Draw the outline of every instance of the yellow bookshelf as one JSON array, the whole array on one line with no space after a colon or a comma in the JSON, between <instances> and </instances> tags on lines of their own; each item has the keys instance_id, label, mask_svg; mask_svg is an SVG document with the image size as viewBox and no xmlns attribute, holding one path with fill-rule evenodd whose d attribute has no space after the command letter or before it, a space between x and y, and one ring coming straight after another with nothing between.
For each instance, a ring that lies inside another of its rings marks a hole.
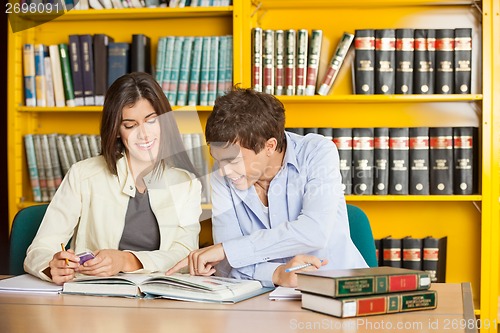
<instances>
[{"instance_id":1,"label":"yellow bookshelf","mask_svg":"<svg viewBox=\"0 0 500 333\"><path fill-rule=\"evenodd\" d=\"M352 75L349 64L352 59L348 57L329 96L279 96L286 108L287 127L383 127L438 126L476 126L480 128L480 194L464 196L347 196L347 201L361 207L369 216L376 237L403 237L448 236L447 282L471 281L475 299L476 313L483 322L497 318L499 281L499 257L500 129L500 31L500 3L496 0L336 0L233 0L233 6L212 8L173 8L72 11L54 20L17 33L9 32L8 119L9 214L11 222L18 209L34 204L28 179L22 136L28 133L66 132L70 134L83 133L98 133L101 107L57 108L36 108L23 106L22 61L22 45L27 42L50 44L66 42L69 34L106 33L114 37L115 41L130 42L132 33L143 33L151 37L153 60L159 36L168 35L233 35L234 63L234 83L246 87L251 86L251 29L258 26L267 29L322 29L325 37L323 48L328 50L320 62L328 63L338 40L344 31L352 32L356 29L468 27L474 28L472 94L465 95L395 96L352 96ZM176 116L184 133L204 126L211 107L176 108ZM41 16L24 16L26 20L44 20ZM204 210L210 210L210 205L204 205ZM200 119L193 125L192 119Z\"/></svg>"}]
</instances>

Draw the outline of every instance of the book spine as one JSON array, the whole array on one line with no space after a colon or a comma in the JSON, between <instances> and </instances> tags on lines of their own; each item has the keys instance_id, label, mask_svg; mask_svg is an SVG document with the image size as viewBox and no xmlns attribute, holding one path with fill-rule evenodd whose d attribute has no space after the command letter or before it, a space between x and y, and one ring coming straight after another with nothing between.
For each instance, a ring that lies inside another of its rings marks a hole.
<instances>
[{"instance_id":1,"label":"book spine","mask_svg":"<svg viewBox=\"0 0 500 333\"><path fill-rule=\"evenodd\" d=\"M377 29L375 32L375 94L395 94L395 69L396 65L395 54L395 29Z\"/></svg>"},{"instance_id":2,"label":"book spine","mask_svg":"<svg viewBox=\"0 0 500 333\"><path fill-rule=\"evenodd\" d=\"M402 248L401 239L391 238L392 237L387 237L382 239L383 255L383 266L387 266L396 267L400 268L402 266L401 249Z\"/></svg>"},{"instance_id":3,"label":"book spine","mask_svg":"<svg viewBox=\"0 0 500 333\"><path fill-rule=\"evenodd\" d=\"M352 128L353 151L352 156L353 163L352 192L357 195L369 195L373 194L373 178L372 174L373 164L373 152L374 130L373 128Z\"/></svg>"},{"instance_id":4,"label":"book spine","mask_svg":"<svg viewBox=\"0 0 500 333\"><path fill-rule=\"evenodd\" d=\"M166 38L167 37L160 37L158 40L156 59L155 75L155 79L160 85L162 84L164 69L165 62Z\"/></svg>"},{"instance_id":5,"label":"book spine","mask_svg":"<svg viewBox=\"0 0 500 333\"><path fill-rule=\"evenodd\" d=\"M252 31L252 88L259 92L263 92L263 79L262 75L263 71L262 65L263 57L262 51L263 53L263 30L260 28L254 28Z\"/></svg>"},{"instance_id":6,"label":"book spine","mask_svg":"<svg viewBox=\"0 0 500 333\"><path fill-rule=\"evenodd\" d=\"M389 150L390 146L389 142L389 128L385 127L378 127L374 129L374 173L373 171L374 183L373 192L377 195L387 195L389 187Z\"/></svg>"},{"instance_id":7,"label":"book spine","mask_svg":"<svg viewBox=\"0 0 500 333\"><path fill-rule=\"evenodd\" d=\"M109 42L108 47L108 89L117 78L118 78L129 72L129 49L130 47L128 43Z\"/></svg>"},{"instance_id":8,"label":"book spine","mask_svg":"<svg viewBox=\"0 0 500 333\"><path fill-rule=\"evenodd\" d=\"M63 83L65 100L67 106L74 107L75 105L73 84L73 80L71 74L70 62L68 50L68 45L63 43L58 44L60 60L61 64L61 70L63 79Z\"/></svg>"},{"instance_id":9,"label":"book spine","mask_svg":"<svg viewBox=\"0 0 500 333\"><path fill-rule=\"evenodd\" d=\"M323 96L328 95L338 74L344 60L347 54L354 39L354 35L344 32L336 48L328 67L327 71L325 75L321 80L321 84L318 90L318 94Z\"/></svg>"},{"instance_id":10,"label":"book spine","mask_svg":"<svg viewBox=\"0 0 500 333\"><path fill-rule=\"evenodd\" d=\"M409 168L410 166L409 194L414 195L427 195L430 193L429 182L429 127L416 127L409 129Z\"/></svg>"},{"instance_id":11,"label":"book spine","mask_svg":"<svg viewBox=\"0 0 500 333\"><path fill-rule=\"evenodd\" d=\"M473 194L477 192L477 179L476 175L477 161L477 142L478 136L476 127L453 127L453 174L454 178L453 182L454 186L454 194L469 195Z\"/></svg>"},{"instance_id":12,"label":"book spine","mask_svg":"<svg viewBox=\"0 0 500 333\"><path fill-rule=\"evenodd\" d=\"M437 238L429 236L423 239L422 269L427 273L428 273L431 281L431 283L438 282L444 283L446 279L446 257L447 237Z\"/></svg>"},{"instance_id":13,"label":"book spine","mask_svg":"<svg viewBox=\"0 0 500 333\"><path fill-rule=\"evenodd\" d=\"M45 72L46 92L46 96L47 106L50 107L55 107L54 86L53 77L52 72L50 56L48 54L48 47L44 45L44 55L45 53L44 60Z\"/></svg>"},{"instance_id":14,"label":"book spine","mask_svg":"<svg viewBox=\"0 0 500 333\"><path fill-rule=\"evenodd\" d=\"M409 237L402 238L402 267L410 269L421 270L422 268L422 239Z\"/></svg>"},{"instance_id":15,"label":"book spine","mask_svg":"<svg viewBox=\"0 0 500 333\"><path fill-rule=\"evenodd\" d=\"M218 55L219 50L220 38L219 36L211 36L210 60L209 68L208 97L208 105L214 105L217 94L218 71L219 53Z\"/></svg>"},{"instance_id":16,"label":"book spine","mask_svg":"<svg viewBox=\"0 0 500 333\"><path fill-rule=\"evenodd\" d=\"M71 70L73 81L74 96L74 100L75 106L84 106L84 92L83 83L82 68L82 64L80 56L81 55L79 37L78 35L69 35L69 54L71 61Z\"/></svg>"},{"instance_id":17,"label":"book spine","mask_svg":"<svg viewBox=\"0 0 500 333\"><path fill-rule=\"evenodd\" d=\"M51 200L53 197L57 188L56 188L53 163L51 158L49 145L48 140L48 136L45 134L40 134L40 141L43 158L43 162L45 171L47 187L49 200Z\"/></svg>"},{"instance_id":18,"label":"book spine","mask_svg":"<svg viewBox=\"0 0 500 333\"><path fill-rule=\"evenodd\" d=\"M200 94L199 92L200 105L205 106L209 105L208 104L209 79L209 68L211 61L211 51L210 53L211 45L211 37L203 37L202 55L202 59L200 77Z\"/></svg>"},{"instance_id":19,"label":"book spine","mask_svg":"<svg viewBox=\"0 0 500 333\"><path fill-rule=\"evenodd\" d=\"M47 135L48 139L49 150L50 158L52 162L54 179L54 184L56 189L58 188L62 181L61 165L60 163L56 140L57 139L57 135L58 134L55 133Z\"/></svg>"},{"instance_id":20,"label":"book spine","mask_svg":"<svg viewBox=\"0 0 500 333\"><path fill-rule=\"evenodd\" d=\"M296 30L290 29L285 31L285 85L285 95L295 95L296 81Z\"/></svg>"},{"instance_id":21,"label":"book spine","mask_svg":"<svg viewBox=\"0 0 500 333\"><path fill-rule=\"evenodd\" d=\"M227 42L226 63L226 71L225 78L226 86L225 91L228 92L232 90L233 84L233 36L229 35L228 37L227 35Z\"/></svg>"},{"instance_id":22,"label":"book spine","mask_svg":"<svg viewBox=\"0 0 500 333\"><path fill-rule=\"evenodd\" d=\"M89 143L90 150L92 157L95 157L100 155L100 145L98 141L98 136L94 135L89 135L88 139Z\"/></svg>"},{"instance_id":23,"label":"book spine","mask_svg":"<svg viewBox=\"0 0 500 333\"><path fill-rule=\"evenodd\" d=\"M71 135L63 135L64 142L64 146L66 150L66 153L68 157L69 165L71 166L77 162L78 161L76 155L75 148L72 140Z\"/></svg>"},{"instance_id":24,"label":"book spine","mask_svg":"<svg viewBox=\"0 0 500 333\"><path fill-rule=\"evenodd\" d=\"M375 66L375 30L369 29L365 29L361 30L355 30L354 44L355 50L354 70L355 80L355 94L372 95L375 91L375 74L374 70Z\"/></svg>"},{"instance_id":25,"label":"book spine","mask_svg":"<svg viewBox=\"0 0 500 333\"><path fill-rule=\"evenodd\" d=\"M297 45L296 80L296 95L305 95L306 83L307 69L308 47L308 31L305 29L300 29L297 33Z\"/></svg>"},{"instance_id":26,"label":"book spine","mask_svg":"<svg viewBox=\"0 0 500 333\"><path fill-rule=\"evenodd\" d=\"M189 75L191 64L193 41L193 37L186 37L183 43L181 64L179 74L179 80L177 100L177 105L182 106L187 105L188 101L188 95Z\"/></svg>"},{"instance_id":27,"label":"book spine","mask_svg":"<svg viewBox=\"0 0 500 333\"><path fill-rule=\"evenodd\" d=\"M413 94L413 77L414 55L414 29L396 29L396 49L395 53L396 61L396 77L395 94Z\"/></svg>"},{"instance_id":28,"label":"book spine","mask_svg":"<svg viewBox=\"0 0 500 333\"><path fill-rule=\"evenodd\" d=\"M430 193L433 194L448 195L453 194L453 131L451 127L432 127L429 129L430 149Z\"/></svg>"},{"instance_id":29,"label":"book spine","mask_svg":"<svg viewBox=\"0 0 500 333\"><path fill-rule=\"evenodd\" d=\"M169 81L170 81L167 97L171 105L177 105L177 98L179 82L179 76L182 57L182 49L184 41L186 37L176 37L175 39L173 56L171 69L170 72L170 77Z\"/></svg>"},{"instance_id":30,"label":"book spine","mask_svg":"<svg viewBox=\"0 0 500 333\"><path fill-rule=\"evenodd\" d=\"M113 38L105 34L95 34L93 38L94 62L95 94L94 105L104 105L104 97L106 93L107 89L107 85L108 77L107 79L108 69L108 46L110 42L114 42Z\"/></svg>"},{"instance_id":31,"label":"book spine","mask_svg":"<svg viewBox=\"0 0 500 333\"><path fill-rule=\"evenodd\" d=\"M340 166L339 166L341 174L342 180L342 188L346 196L352 194L352 158L353 160L352 151L353 146L352 137L352 128L334 128L332 133L333 139L338 151L339 155Z\"/></svg>"},{"instance_id":32,"label":"book spine","mask_svg":"<svg viewBox=\"0 0 500 333\"><path fill-rule=\"evenodd\" d=\"M40 135L33 135L33 140L36 159L36 164L38 172L39 182L42 196L41 199L44 203L45 202L49 201L49 195L47 183L46 171L44 162L42 149Z\"/></svg>"},{"instance_id":33,"label":"book spine","mask_svg":"<svg viewBox=\"0 0 500 333\"><path fill-rule=\"evenodd\" d=\"M37 105L36 88L36 83L35 78L36 74L35 63L35 53L33 44L23 44L23 71L24 83L25 105L28 106L33 106L33 107Z\"/></svg>"},{"instance_id":34,"label":"book spine","mask_svg":"<svg viewBox=\"0 0 500 333\"><path fill-rule=\"evenodd\" d=\"M65 145L65 142L64 135L58 134L56 139L58 155L60 160L63 176L67 173L71 165L67 152Z\"/></svg>"},{"instance_id":35,"label":"book spine","mask_svg":"<svg viewBox=\"0 0 500 333\"><path fill-rule=\"evenodd\" d=\"M81 135L80 138L80 142L82 154L82 158L85 159L92 157L90 150L90 147L88 139L89 136L87 135Z\"/></svg>"},{"instance_id":36,"label":"book spine","mask_svg":"<svg viewBox=\"0 0 500 333\"><path fill-rule=\"evenodd\" d=\"M151 73L151 56L150 58L151 50L151 44L150 37L143 34L132 34L132 41L130 50L131 72L142 72Z\"/></svg>"},{"instance_id":37,"label":"book spine","mask_svg":"<svg viewBox=\"0 0 500 333\"><path fill-rule=\"evenodd\" d=\"M428 29L415 29L414 34L414 67L414 94L431 94L432 92L431 77L432 63L430 62L429 55L427 51L427 37Z\"/></svg>"},{"instance_id":38,"label":"book spine","mask_svg":"<svg viewBox=\"0 0 500 333\"><path fill-rule=\"evenodd\" d=\"M276 30L275 33L275 82L274 95L282 95L286 92L284 91L285 85L285 66L284 68L285 60L285 36L283 30Z\"/></svg>"},{"instance_id":39,"label":"book spine","mask_svg":"<svg viewBox=\"0 0 500 333\"><path fill-rule=\"evenodd\" d=\"M80 136L82 135L77 134L69 136L71 139L76 159L77 162L83 160L83 153L80 141Z\"/></svg>"},{"instance_id":40,"label":"book spine","mask_svg":"<svg viewBox=\"0 0 500 333\"><path fill-rule=\"evenodd\" d=\"M263 37L262 45L263 49L262 54L263 80L263 92L270 94L274 94L274 34L274 30L263 30Z\"/></svg>"},{"instance_id":41,"label":"book spine","mask_svg":"<svg viewBox=\"0 0 500 333\"><path fill-rule=\"evenodd\" d=\"M57 45L50 45L49 48L50 57L52 74L54 84L55 104L58 107L63 107L66 105L65 100L63 82L61 68L61 64L58 47Z\"/></svg>"},{"instance_id":42,"label":"book spine","mask_svg":"<svg viewBox=\"0 0 500 333\"><path fill-rule=\"evenodd\" d=\"M454 89L454 93L459 94L471 94L471 75L472 53L472 29L468 28L455 28L454 61L454 70L455 76Z\"/></svg>"},{"instance_id":43,"label":"book spine","mask_svg":"<svg viewBox=\"0 0 500 333\"><path fill-rule=\"evenodd\" d=\"M29 174L33 197L33 201L38 202L42 202L42 197L37 166L36 161L36 157L34 145L33 134L26 134L24 137L25 148Z\"/></svg>"},{"instance_id":44,"label":"book spine","mask_svg":"<svg viewBox=\"0 0 500 333\"><path fill-rule=\"evenodd\" d=\"M88 34L83 34L85 35L80 35L80 44L82 64L82 69L84 104L90 106L95 104L95 95L94 56L94 52L92 42L92 36Z\"/></svg>"},{"instance_id":45,"label":"book spine","mask_svg":"<svg viewBox=\"0 0 500 333\"><path fill-rule=\"evenodd\" d=\"M390 183L389 193L399 195L407 195L409 191L409 167L408 169L409 161L409 128L391 128L389 131L390 141L389 145L390 167L389 175Z\"/></svg>"},{"instance_id":46,"label":"book spine","mask_svg":"<svg viewBox=\"0 0 500 333\"><path fill-rule=\"evenodd\" d=\"M47 94L45 73L44 50L44 44L35 44L34 49L35 76L36 101L36 105L42 107L47 106Z\"/></svg>"},{"instance_id":47,"label":"book spine","mask_svg":"<svg viewBox=\"0 0 500 333\"><path fill-rule=\"evenodd\" d=\"M308 54L307 67L306 84L306 88L305 95L311 96L315 94L317 82L318 73L320 57L322 44L323 34L323 30L312 30L310 40Z\"/></svg>"},{"instance_id":48,"label":"book spine","mask_svg":"<svg viewBox=\"0 0 500 333\"><path fill-rule=\"evenodd\" d=\"M192 52L192 59L189 79L188 100L188 105L194 106L198 105L199 98L200 78L200 74L202 57L202 53L203 41L202 37L194 37Z\"/></svg>"},{"instance_id":49,"label":"book spine","mask_svg":"<svg viewBox=\"0 0 500 333\"><path fill-rule=\"evenodd\" d=\"M228 52L228 45L229 41L228 36L221 36L219 43L219 52L218 54L219 58L218 65L217 88L217 97L222 96L226 93L226 76L227 66L226 62L229 61L227 54Z\"/></svg>"},{"instance_id":50,"label":"book spine","mask_svg":"<svg viewBox=\"0 0 500 333\"><path fill-rule=\"evenodd\" d=\"M172 36L167 36L166 39L165 53L165 57L163 69L163 77L161 85L163 91L168 98L169 94L170 84L170 76L171 74L173 57L175 41L176 37Z\"/></svg>"},{"instance_id":51,"label":"book spine","mask_svg":"<svg viewBox=\"0 0 500 333\"><path fill-rule=\"evenodd\" d=\"M435 56L435 65L436 69L435 78L435 93L440 94L452 94L454 86L454 29L436 29Z\"/></svg>"}]
</instances>

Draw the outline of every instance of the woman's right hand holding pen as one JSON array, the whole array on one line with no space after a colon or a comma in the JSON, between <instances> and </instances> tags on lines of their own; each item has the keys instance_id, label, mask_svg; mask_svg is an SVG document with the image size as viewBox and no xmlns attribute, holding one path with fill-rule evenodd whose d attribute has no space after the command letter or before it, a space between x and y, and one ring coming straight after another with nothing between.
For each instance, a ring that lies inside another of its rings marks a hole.
<instances>
[{"instance_id":1,"label":"woman's right hand holding pen","mask_svg":"<svg viewBox=\"0 0 500 333\"><path fill-rule=\"evenodd\" d=\"M62 285L63 283L74 279L76 270L79 266L79 257L75 255L74 250L63 250L64 249L54 254L53 258L49 263L49 267L45 272L50 278L51 276L52 281L58 285Z\"/></svg>"},{"instance_id":2,"label":"woman's right hand holding pen","mask_svg":"<svg viewBox=\"0 0 500 333\"><path fill-rule=\"evenodd\" d=\"M305 271L313 271L318 269L328 263L328 259L320 259L314 256L308 255L297 255L284 265L280 265L274 272L273 277L273 283L278 286L289 287L297 287L297 277L296 272Z\"/></svg>"}]
</instances>

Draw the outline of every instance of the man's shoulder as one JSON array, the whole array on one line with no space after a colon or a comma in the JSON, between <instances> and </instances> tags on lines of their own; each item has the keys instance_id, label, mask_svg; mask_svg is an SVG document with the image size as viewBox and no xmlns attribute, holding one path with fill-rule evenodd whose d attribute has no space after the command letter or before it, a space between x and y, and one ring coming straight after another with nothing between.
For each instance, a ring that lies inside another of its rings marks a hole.
<instances>
[{"instance_id":1,"label":"man's shoulder","mask_svg":"<svg viewBox=\"0 0 500 333\"><path fill-rule=\"evenodd\" d=\"M318 149L334 149L335 145L332 140L329 139L320 134L310 133L304 136L299 135L292 133L288 133L290 140L297 155L304 154L308 154L312 152L317 152Z\"/></svg>"}]
</instances>

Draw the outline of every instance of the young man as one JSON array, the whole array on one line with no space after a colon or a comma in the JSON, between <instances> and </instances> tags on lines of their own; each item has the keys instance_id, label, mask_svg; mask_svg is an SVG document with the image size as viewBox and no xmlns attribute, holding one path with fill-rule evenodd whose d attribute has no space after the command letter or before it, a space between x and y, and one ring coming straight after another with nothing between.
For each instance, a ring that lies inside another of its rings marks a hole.
<instances>
[{"instance_id":1,"label":"young man","mask_svg":"<svg viewBox=\"0 0 500 333\"><path fill-rule=\"evenodd\" d=\"M169 270L167 275L189 264L190 274L210 275L215 272L221 276L260 280L264 286L296 286L296 273L284 270L304 264L312 264L302 270L313 270L322 267L331 269L368 267L350 237L345 199L341 186L341 178L338 153L333 142L319 135L310 134L304 137L284 131L285 117L283 104L273 96L248 89L237 89L224 96L218 98L206 125L206 138L219 171L211 176L212 196L212 217L214 245L191 252L188 257Z\"/></svg>"}]
</instances>

